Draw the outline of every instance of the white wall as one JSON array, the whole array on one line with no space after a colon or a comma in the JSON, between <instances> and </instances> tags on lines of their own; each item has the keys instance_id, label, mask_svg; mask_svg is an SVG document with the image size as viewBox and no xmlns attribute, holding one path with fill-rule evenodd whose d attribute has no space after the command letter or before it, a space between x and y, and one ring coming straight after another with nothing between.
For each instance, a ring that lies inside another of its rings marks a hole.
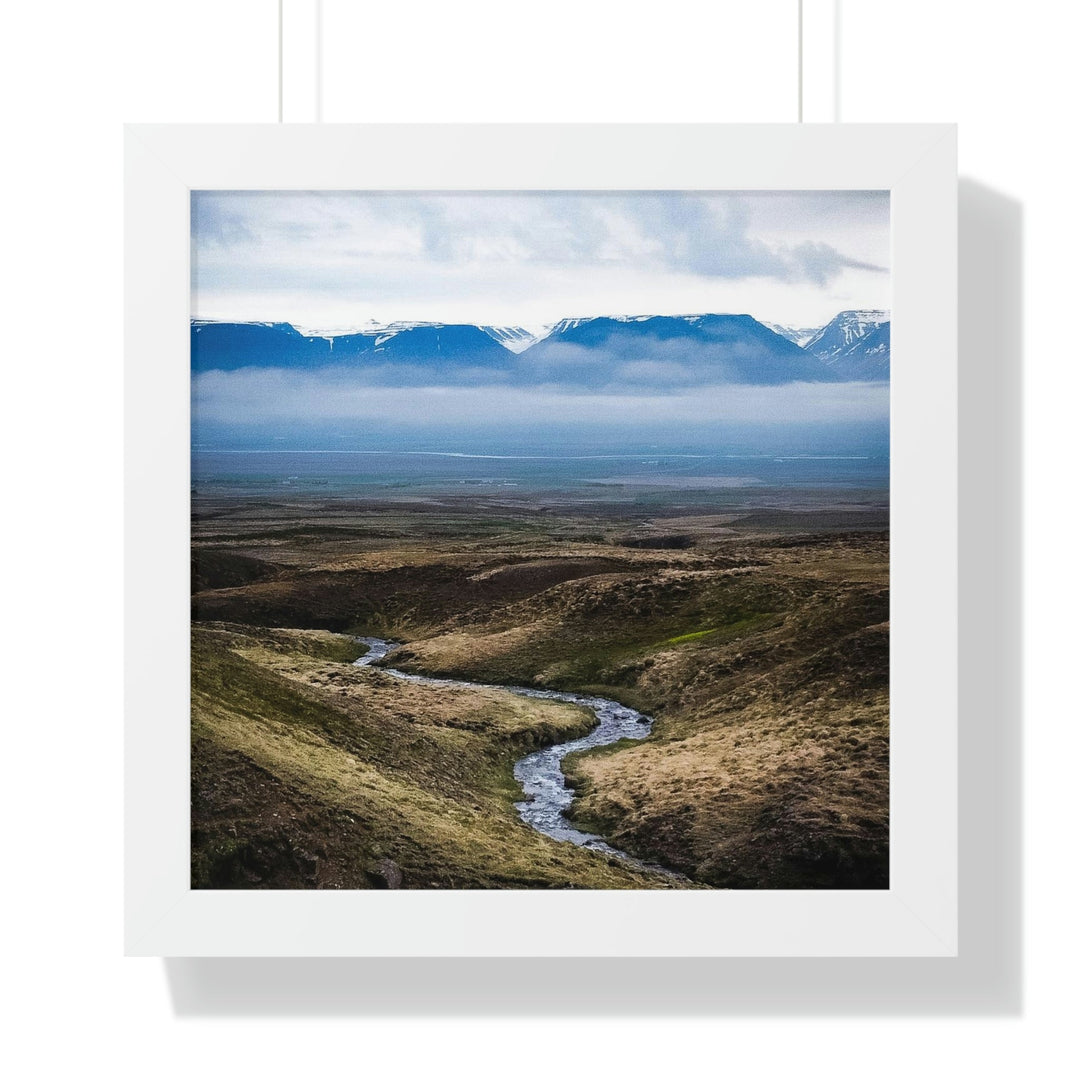
<instances>
[{"instance_id":1,"label":"white wall","mask_svg":"<svg viewBox=\"0 0 1080 1080\"><path fill-rule=\"evenodd\" d=\"M947 1018L923 1017L905 974L897 973L895 1006L907 1020L887 1020L887 995L842 1006L863 1018L797 1018L815 1006L805 985L763 1021L431 1020L424 1032L379 1018L343 1024L314 1019L177 1017L161 962L120 959L120 677L121 121L272 121L277 117L276 6L272 0L188 0L184 3L54 2L7 5L0 16L0 97L5 111L4 474L9 486L6 628L21 658L8 666L3 782L9 937L6 986L14 1001L8 1047L25 1056L18 1075L65 1075L96 1066L118 1076L317 1075L332 1069L429 1075L465 1064L470 1074L593 1070L605 1059L637 1072L693 1068L770 1075L1041 1073L1064 1041L1071 973L1064 950L1077 943L1070 893L1077 706L1067 694L1076 642L1071 422L1076 403L1074 118L1076 17L1071 6L916 0L843 0L840 27L840 113L846 121L958 120L973 234L968 267L986 288L984 337L971 322L983 292L968 292L969 366L983 348L1000 392L970 398L970 425L994 452L980 414L1001 426L1000 503L985 476L969 521L986 526L983 592L985 617L1013 623L1011 570L1015 500L1015 377L994 335L1022 335L1026 601L1025 898L1026 990L1019 1020L978 1014L1016 1011L1011 989L926 1006ZM324 0L322 114L326 120L793 120L796 106L794 0L631 3L600 0L521 5L471 0L361 4ZM1008 825L1014 819L1016 730L993 700L1011 694L1007 635L985 666L988 766L1002 785L1001 877L964 897L973 924L994 911L1007 938L1018 849ZM365 978L387 979L387 994L408 991L383 970L348 968L324 980L324 1011L344 1010ZM1016 276L975 272L1015 246L1022 224L1022 324ZM215 974L173 969L175 1002L183 1013ZM520 976L483 969L503 1002L520 992ZM662 973L633 989L641 1001L664 985ZM987 869L995 858L993 837L973 858Z\"/></svg>"}]
</instances>

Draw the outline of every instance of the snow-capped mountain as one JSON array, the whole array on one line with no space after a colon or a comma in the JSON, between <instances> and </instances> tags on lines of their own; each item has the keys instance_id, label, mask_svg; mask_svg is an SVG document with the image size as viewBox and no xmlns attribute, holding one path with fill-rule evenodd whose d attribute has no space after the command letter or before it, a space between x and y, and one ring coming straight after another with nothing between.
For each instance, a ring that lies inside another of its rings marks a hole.
<instances>
[{"instance_id":1,"label":"snow-capped mountain","mask_svg":"<svg viewBox=\"0 0 1080 1080\"><path fill-rule=\"evenodd\" d=\"M493 326L483 325L478 327L494 340L507 349L516 354L523 352L548 335L553 328L550 324L534 330L518 326Z\"/></svg>"},{"instance_id":2,"label":"snow-capped mountain","mask_svg":"<svg viewBox=\"0 0 1080 1080\"><path fill-rule=\"evenodd\" d=\"M507 350L477 326L462 324L416 324L399 329L390 329L376 336L369 359L373 363L405 363L417 366L433 367L462 364L482 368L507 366L511 358Z\"/></svg>"},{"instance_id":3,"label":"snow-capped mountain","mask_svg":"<svg viewBox=\"0 0 1080 1080\"><path fill-rule=\"evenodd\" d=\"M891 349L890 317L888 312L876 310L852 310L841 312L806 344L806 349L816 355L833 373L835 378L847 381L870 381L887 380L890 375Z\"/></svg>"},{"instance_id":4,"label":"snow-capped mountain","mask_svg":"<svg viewBox=\"0 0 1080 1080\"><path fill-rule=\"evenodd\" d=\"M798 345L802 348L821 331L822 327L794 328L763 321L764 325L774 332Z\"/></svg>"},{"instance_id":5,"label":"snow-capped mountain","mask_svg":"<svg viewBox=\"0 0 1080 1080\"><path fill-rule=\"evenodd\" d=\"M590 321L590 318L565 318L552 325L546 337L550 337L553 335L560 335L579 326Z\"/></svg>"},{"instance_id":6,"label":"snow-capped mountain","mask_svg":"<svg viewBox=\"0 0 1080 1080\"><path fill-rule=\"evenodd\" d=\"M838 313L834 318L805 343L805 348L825 360L847 353L862 339L877 329L881 324L889 322L889 312L877 310L851 310Z\"/></svg>"},{"instance_id":7,"label":"snow-capped mountain","mask_svg":"<svg viewBox=\"0 0 1080 1080\"><path fill-rule=\"evenodd\" d=\"M234 370L245 367L314 368L334 366L402 364L417 367L461 365L478 368L505 368L512 360L512 354L477 326L433 323L397 323L359 332L329 336L302 334L290 324L191 322L192 370Z\"/></svg>"},{"instance_id":8,"label":"snow-capped mountain","mask_svg":"<svg viewBox=\"0 0 1080 1080\"><path fill-rule=\"evenodd\" d=\"M889 379L890 327L886 311L857 310L841 312L800 347L797 337L810 332L765 324L745 314L701 314L670 316L630 315L569 318L542 328L420 322L370 323L348 333L302 330L288 323L221 323L193 319L191 326L192 369L196 372L245 368L365 368L377 379L465 382L535 385L544 383L599 387L647 382L677 385L777 385L794 382L882 381Z\"/></svg>"}]
</instances>

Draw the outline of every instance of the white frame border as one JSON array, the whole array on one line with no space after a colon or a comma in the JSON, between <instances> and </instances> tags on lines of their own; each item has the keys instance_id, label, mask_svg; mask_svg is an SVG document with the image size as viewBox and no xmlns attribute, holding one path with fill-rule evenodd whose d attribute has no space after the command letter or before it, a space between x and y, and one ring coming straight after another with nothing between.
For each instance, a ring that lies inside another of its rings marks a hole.
<instances>
[{"instance_id":1,"label":"white frame border","mask_svg":"<svg viewBox=\"0 0 1080 1080\"><path fill-rule=\"evenodd\" d=\"M136 125L126 130L126 820L125 942L127 955L210 956L957 956L957 469L956 132L953 125L824 125ZM189 234L191 189L285 190L616 190L889 189L892 197L893 351L899 359L892 372L891 888L879 891L371 891L194 891L189 888ZM524 933L537 925L559 926L557 935Z\"/></svg>"}]
</instances>

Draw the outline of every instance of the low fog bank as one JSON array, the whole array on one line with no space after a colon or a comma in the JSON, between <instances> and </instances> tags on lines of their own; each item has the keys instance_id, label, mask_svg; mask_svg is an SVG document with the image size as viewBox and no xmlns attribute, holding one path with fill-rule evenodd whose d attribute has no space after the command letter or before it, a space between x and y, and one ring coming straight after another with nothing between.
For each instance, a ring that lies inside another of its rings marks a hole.
<instances>
[{"instance_id":1,"label":"low fog bank","mask_svg":"<svg viewBox=\"0 0 1080 1080\"><path fill-rule=\"evenodd\" d=\"M233 372L210 372L197 376L192 383L193 441L196 445L231 443L254 445L268 438L300 448L314 441L326 448L341 448L351 440L369 443L392 438L399 442L487 437L523 444L532 439L548 444L553 436L613 443L663 441L668 444L704 438L714 445L718 434L737 439L751 433L772 442L795 438L842 445L869 440L880 447L888 432L889 388L885 383L796 383L772 387L723 385L658 390L616 385L597 392L564 387L442 386L395 387L359 385L344 372L245 369Z\"/></svg>"}]
</instances>

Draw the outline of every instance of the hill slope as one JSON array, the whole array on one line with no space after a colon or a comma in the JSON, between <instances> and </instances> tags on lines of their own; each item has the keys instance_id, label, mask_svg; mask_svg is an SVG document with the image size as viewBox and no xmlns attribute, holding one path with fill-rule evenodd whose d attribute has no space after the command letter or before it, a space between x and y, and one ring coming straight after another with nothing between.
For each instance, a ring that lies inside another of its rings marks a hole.
<instances>
[{"instance_id":1,"label":"hill slope","mask_svg":"<svg viewBox=\"0 0 1080 1080\"><path fill-rule=\"evenodd\" d=\"M776 385L798 381L833 381L835 376L814 356L749 315L709 314L686 316L658 316L628 319L601 317L584 320L565 320L547 337L521 355L541 374L563 370L576 358L603 371L614 369L618 374L636 370L629 366L662 363L679 367L695 381L757 385Z\"/></svg>"}]
</instances>

